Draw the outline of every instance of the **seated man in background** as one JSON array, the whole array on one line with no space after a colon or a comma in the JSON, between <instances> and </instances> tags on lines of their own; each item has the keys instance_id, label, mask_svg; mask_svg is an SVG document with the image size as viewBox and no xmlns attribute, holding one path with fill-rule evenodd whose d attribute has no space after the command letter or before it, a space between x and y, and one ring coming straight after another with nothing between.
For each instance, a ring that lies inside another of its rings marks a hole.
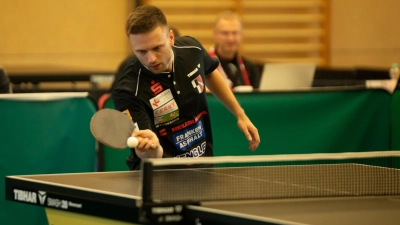
<instances>
[{"instance_id":1,"label":"seated man in background","mask_svg":"<svg viewBox=\"0 0 400 225\"><path fill-rule=\"evenodd\" d=\"M0 93L11 93L11 87L9 78L4 68L0 66Z\"/></svg>"},{"instance_id":2,"label":"seated man in background","mask_svg":"<svg viewBox=\"0 0 400 225\"><path fill-rule=\"evenodd\" d=\"M252 86L254 89L259 87L261 73L258 66L252 62L246 59L237 52L242 39L242 23L238 14L231 11L223 11L218 16L215 22L214 31L214 35L215 45L209 51L210 56L218 58L220 62L218 69L220 72L224 76L227 83L230 87L232 89L237 86L243 86L241 85Z\"/></svg>"}]
</instances>

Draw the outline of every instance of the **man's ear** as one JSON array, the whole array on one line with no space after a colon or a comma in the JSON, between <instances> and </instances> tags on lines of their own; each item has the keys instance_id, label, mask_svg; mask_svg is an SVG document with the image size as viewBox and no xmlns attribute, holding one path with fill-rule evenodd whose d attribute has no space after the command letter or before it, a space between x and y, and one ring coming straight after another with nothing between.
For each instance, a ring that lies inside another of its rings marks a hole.
<instances>
[{"instance_id":1,"label":"man's ear","mask_svg":"<svg viewBox=\"0 0 400 225\"><path fill-rule=\"evenodd\" d=\"M174 34L172 30L169 30L169 35L168 33L170 44L172 47L174 44Z\"/></svg>"}]
</instances>

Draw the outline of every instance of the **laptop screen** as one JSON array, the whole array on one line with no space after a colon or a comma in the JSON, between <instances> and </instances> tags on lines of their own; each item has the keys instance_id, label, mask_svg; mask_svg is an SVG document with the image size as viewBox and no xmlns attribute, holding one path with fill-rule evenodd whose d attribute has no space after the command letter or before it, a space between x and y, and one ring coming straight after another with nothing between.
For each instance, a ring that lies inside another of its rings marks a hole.
<instances>
[{"instance_id":1,"label":"laptop screen","mask_svg":"<svg viewBox=\"0 0 400 225\"><path fill-rule=\"evenodd\" d=\"M266 63L264 65L259 89L260 91L283 90L294 90L298 89L311 88L314 77L316 67L316 63Z\"/></svg>"}]
</instances>

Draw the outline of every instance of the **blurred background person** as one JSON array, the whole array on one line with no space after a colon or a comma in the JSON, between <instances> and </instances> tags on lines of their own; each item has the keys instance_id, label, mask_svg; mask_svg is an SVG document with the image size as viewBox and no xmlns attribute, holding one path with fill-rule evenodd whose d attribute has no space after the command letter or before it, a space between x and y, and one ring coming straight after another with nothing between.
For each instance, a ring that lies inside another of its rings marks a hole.
<instances>
[{"instance_id":1,"label":"blurred background person","mask_svg":"<svg viewBox=\"0 0 400 225\"><path fill-rule=\"evenodd\" d=\"M254 88L259 88L260 79L261 75L260 68L254 63L240 55L238 51L242 40L243 26L239 15L232 11L227 10L219 13L215 22L213 35L215 44L209 51L210 56L218 58L220 62L218 69L222 75L224 75L226 81L232 90L237 86L251 86Z\"/></svg>"},{"instance_id":2,"label":"blurred background person","mask_svg":"<svg viewBox=\"0 0 400 225\"><path fill-rule=\"evenodd\" d=\"M0 93L12 93L12 90L10 80L6 71L1 65L0 68Z\"/></svg>"}]
</instances>

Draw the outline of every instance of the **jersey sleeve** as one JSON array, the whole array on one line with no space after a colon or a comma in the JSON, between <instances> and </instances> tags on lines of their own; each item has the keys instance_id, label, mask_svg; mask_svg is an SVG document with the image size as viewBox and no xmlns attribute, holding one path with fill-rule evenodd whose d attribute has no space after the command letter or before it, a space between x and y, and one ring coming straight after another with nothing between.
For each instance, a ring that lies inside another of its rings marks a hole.
<instances>
[{"instance_id":1,"label":"jersey sleeve","mask_svg":"<svg viewBox=\"0 0 400 225\"><path fill-rule=\"evenodd\" d=\"M186 36L192 44L200 48L204 64L204 65L206 76L212 72L218 67L219 63L219 62L218 58L214 58L210 56L201 43L196 39L192 37Z\"/></svg>"},{"instance_id":2,"label":"jersey sleeve","mask_svg":"<svg viewBox=\"0 0 400 225\"><path fill-rule=\"evenodd\" d=\"M145 112L145 108L142 103L135 95L135 89L131 87L135 87L135 79L127 74L134 71L125 68L119 77L116 77L116 81L114 82L113 87L111 94L114 104L116 110L127 113L132 118L133 122L137 123L139 129L150 129L150 124L148 116ZM139 170L140 168L141 159L136 155L135 149L131 149L131 154L127 157L126 162L127 165L130 170Z\"/></svg>"}]
</instances>

